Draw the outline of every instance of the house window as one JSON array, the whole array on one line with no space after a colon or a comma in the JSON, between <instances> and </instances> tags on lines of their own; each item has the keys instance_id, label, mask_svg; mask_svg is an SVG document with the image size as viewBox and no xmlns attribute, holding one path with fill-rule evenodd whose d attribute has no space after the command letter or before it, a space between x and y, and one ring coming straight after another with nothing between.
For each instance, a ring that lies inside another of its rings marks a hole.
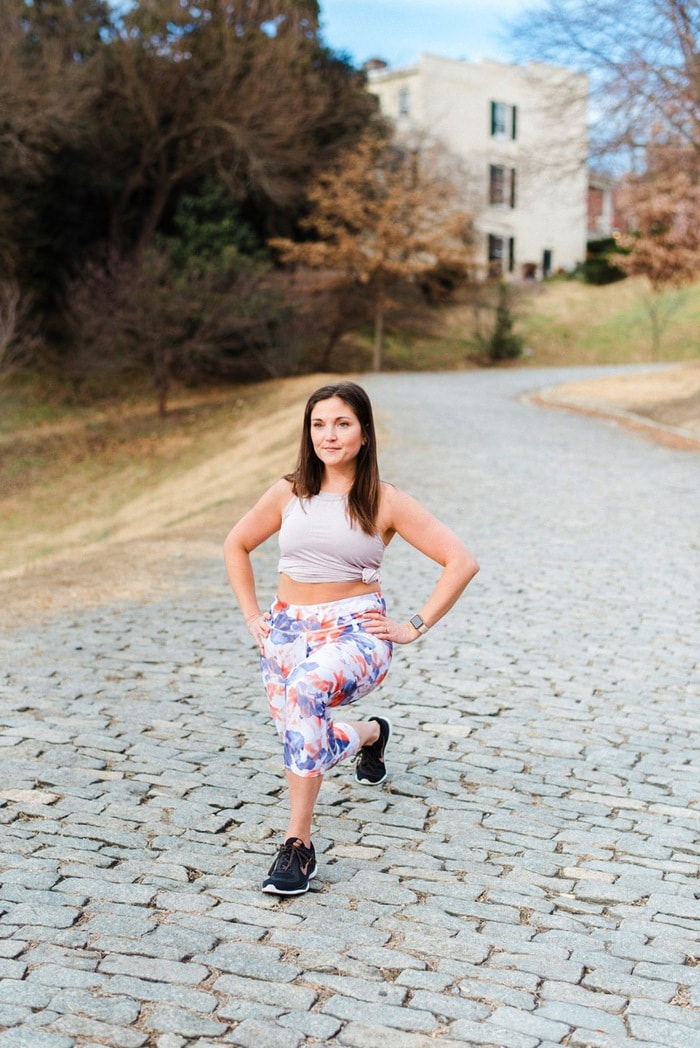
<instances>
[{"instance_id":1,"label":"house window","mask_svg":"<svg viewBox=\"0 0 700 1048\"><path fill-rule=\"evenodd\" d=\"M489 204L494 205L515 208L516 204L516 168L509 168L502 165L489 165Z\"/></svg>"},{"instance_id":2,"label":"house window","mask_svg":"<svg viewBox=\"0 0 700 1048\"><path fill-rule=\"evenodd\" d=\"M408 116L410 111L410 93L408 87L403 87L399 90L398 101L398 111L400 116Z\"/></svg>"},{"instance_id":3,"label":"house window","mask_svg":"<svg viewBox=\"0 0 700 1048\"><path fill-rule=\"evenodd\" d=\"M509 138L514 141L517 137L517 107L503 102L491 101L491 133L492 137L501 138Z\"/></svg>"},{"instance_id":4,"label":"house window","mask_svg":"<svg viewBox=\"0 0 700 1048\"><path fill-rule=\"evenodd\" d=\"M515 268L515 238L489 234L488 239L488 274L490 278L498 278L503 276L506 271L512 273Z\"/></svg>"}]
</instances>

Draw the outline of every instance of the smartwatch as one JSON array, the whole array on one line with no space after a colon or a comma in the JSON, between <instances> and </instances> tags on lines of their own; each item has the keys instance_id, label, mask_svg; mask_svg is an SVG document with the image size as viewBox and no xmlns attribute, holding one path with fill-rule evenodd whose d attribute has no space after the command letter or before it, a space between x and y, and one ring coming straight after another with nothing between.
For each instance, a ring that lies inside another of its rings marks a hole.
<instances>
[{"instance_id":1,"label":"smartwatch","mask_svg":"<svg viewBox=\"0 0 700 1048\"><path fill-rule=\"evenodd\" d=\"M409 621L412 626L421 634L427 633L429 628L419 614L415 614Z\"/></svg>"}]
</instances>

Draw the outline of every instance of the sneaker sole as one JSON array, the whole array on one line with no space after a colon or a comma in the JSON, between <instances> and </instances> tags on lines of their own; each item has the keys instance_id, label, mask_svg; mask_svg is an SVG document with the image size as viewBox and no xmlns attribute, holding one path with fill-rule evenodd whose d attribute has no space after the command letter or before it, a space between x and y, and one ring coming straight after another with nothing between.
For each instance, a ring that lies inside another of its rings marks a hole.
<instances>
[{"instance_id":1,"label":"sneaker sole","mask_svg":"<svg viewBox=\"0 0 700 1048\"><path fill-rule=\"evenodd\" d=\"M357 782L363 785L376 786L380 785L386 781L388 774L386 773L381 779L373 780L368 779L364 778L360 778L356 773L355 777Z\"/></svg>"},{"instance_id":2,"label":"sneaker sole","mask_svg":"<svg viewBox=\"0 0 700 1048\"><path fill-rule=\"evenodd\" d=\"M314 871L309 874L307 883L304 887L295 889L285 889L276 887L274 884L263 884L261 889L263 893L271 894L275 894L283 896L288 896L304 894L309 891L310 886L310 882L317 874L317 867L314 867Z\"/></svg>"}]
</instances>

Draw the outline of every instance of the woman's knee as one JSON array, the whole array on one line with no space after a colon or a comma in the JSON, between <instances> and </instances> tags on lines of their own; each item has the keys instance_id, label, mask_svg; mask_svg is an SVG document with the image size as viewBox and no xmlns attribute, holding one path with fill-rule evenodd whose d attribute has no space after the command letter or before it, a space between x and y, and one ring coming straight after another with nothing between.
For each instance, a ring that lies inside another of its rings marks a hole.
<instances>
[{"instance_id":1,"label":"woman's knee","mask_svg":"<svg viewBox=\"0 0 700 1048\"><path fill-rule=\"evenodd\" d=\"M372 685L385 676L391 660L391 654L386 652L386 645L382 645L382 650L376 651L368 646L357 643L346 642L341 644L331 644L318 648L292 670L287 680L287 687L309 696L314 692L328 701L351 701L358 690L363 691L368 684Z\"/></svg>"}]
</instances>

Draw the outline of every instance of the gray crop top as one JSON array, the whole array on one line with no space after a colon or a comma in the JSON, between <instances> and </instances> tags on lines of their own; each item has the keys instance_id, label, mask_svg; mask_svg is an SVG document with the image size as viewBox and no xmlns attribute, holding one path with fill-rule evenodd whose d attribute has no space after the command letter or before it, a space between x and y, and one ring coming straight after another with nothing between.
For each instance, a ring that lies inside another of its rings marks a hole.
<instances>
[{"instance_id":1,"label":"gray crop top","mask_svg":"<svg viewBox=\"0 0 700 1048\"><path fill-rule=\"evenodd\" d=\"M307 499L293 497L284 510L279 536L280 555L278 570L298 582L328 582L361 580L366 583L380 581L380 568L385 548L380 534L369 535L355 523L350 523L347 511L347 496L333 493L321 492Z\"/></svg>"}]
</instances>

